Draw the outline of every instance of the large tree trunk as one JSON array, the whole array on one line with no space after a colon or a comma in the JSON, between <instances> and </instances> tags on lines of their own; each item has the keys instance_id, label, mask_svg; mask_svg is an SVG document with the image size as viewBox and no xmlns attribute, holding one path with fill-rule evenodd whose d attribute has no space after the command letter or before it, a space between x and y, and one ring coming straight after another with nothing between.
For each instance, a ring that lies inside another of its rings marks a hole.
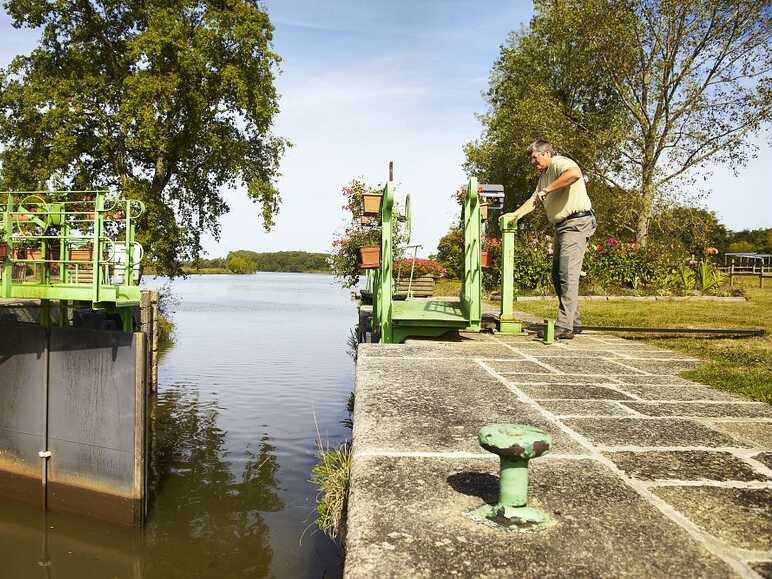
<instances>
[{"instance_id":1,"label":"large tree trunk","mask_svg":"<svg viewBox=\"0 0 772 579\"><path fill-rule=\"evenodd\" d=\"M636 242L641 247L645 247L648 241L650 223L652 218L654 201L654 176L653 169L645 166L642 175L642 179L640 191L641 193L641 203L636 235Z\"/></svg>"}]
</instances>

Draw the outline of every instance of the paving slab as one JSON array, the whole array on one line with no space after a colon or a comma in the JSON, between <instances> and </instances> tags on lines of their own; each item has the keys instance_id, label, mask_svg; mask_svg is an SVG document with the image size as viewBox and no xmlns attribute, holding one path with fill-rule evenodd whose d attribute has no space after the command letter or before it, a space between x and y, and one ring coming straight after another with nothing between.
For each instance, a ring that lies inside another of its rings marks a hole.
<instances>
[{"instance_id":1,"label":"paving slab","mask_svg":"<svg viewBox=\"0 0 772 579\"><path fill-rule=\"evenodd\" d=\"M603 400L580 400L572 399L570 400L540 400L539 405L543 408L559 416L594 416L598 415L615 416L628 416L632 413L616 403ZM533 396L533 391L528 392ZM526 389L525 385L520 388Z\"/></svg>"},{"instance_id":2,"label":"paving slab","mask_svg":"<svg viewBox=\"0 0 772 579\"><path fill-rule=\"evenodd\" d=\"M496 371L504 375L509 374L520 374L524 373L531 374L536 374L555 375L559 373L550 370L541 365L536 362L523 359L510 361L497 360L491 361L488 365Z\"/></svg>"},{"instance_id":3,"label":"paving slab","mask_svg":"<svg viewBox=\"0 0 772 579\"><path fill-rule=\"evenodd\" d=\"M519 386L520 389L536 400L554 399L594 399L617 400L632 400L634 399L630 396L608 387L592 385L558 384L542 384L538 385L523 385Z\"/></svg>"},{"instance_id":4,"label":"paving slab","mask_svg":"<svg viewBox=\"0 0 772 579\"><path fill-rule=\"evenodd\" d=\"M628 361L625 361L623 366L621 361L604 360L602 357L588 358L579 358L571 357L569 353L564 357L558 358L553 358L548 362L549 366L563 373L572 374L605 375L626 375L628 374L639 375L643 373L637 369L625 367Z\"/></svg>"},{"instance_id":5,"label":"paving slab","mask_svg":"<svg viewBox=\"0 0 772 579\"><path fill-rule=\"evenodd\" d=\"M732 570L602 466L594 461L537 460L532 462L530 486L533 501L558 519L556 527L532 533L512 533L486 527L467 518L464 512L496 499L497 487L496 464L489 461L370 457L354 461L345 575L346 579L380 577L647 577L727 577Z\"/></svg>"},{"instance_id":6,"label":"paving slab","mask_svg":"<svg viewBox=\"0 0 772 579\"><path fill-rule=\"evenodd\" d=\"M628 366L647 373L657 375L665 375L669 376L695 367L700 363L698 361L682 360L628 360L623 363Z\"/></svg>"},{"instance_id":7,"label":"paving slab","mask_svg":"<svg viewBox=\"0 0 772 579\"><path fill-rule=\"evenodd\" d=\"M625 402L624 405L644 415L661 417L668 416L722 417L753 418L772 418L772 405L761 403L721 403L713 404L681 402Z\"/></svg>"},{"instance_id":8,"label":"paving slab","mask_svg":"<svg viewBox=\"0 0 772 579\"><path fill-rule=\"evenodd\" d=\"M711 487L663 487L654 489L654 492L709 532L735 547L763 551L767 551L772 543L772 489L731 488Z\"/></svg>"},{"instance_id":9,"label":"paving slab","mask_svg":"<svg viewBox=\"0 0 772 579\"><path fill-rule=\"evenodd\" d=\"M578 444L548 422L535 408L517 400L507 388L472 360L394 359L370 358L366 364L358 364L354 430L357 452L385 451L452 452L483 452L477 443L478 429L491 422L527 423L547 429L553 436L555 452L576 453L586 452Z\"/></svg>"},{"instance_id":10,"label":"paving slab","mask_svg":"<svg viewBox=\"0 0 772 579\"><path fill-rule=\"evenodd\" d=\"M772 423L766 422L735 422L731 423L710 423L710 427L718 431L729 434L736 439L745 441L756 447L763 449L772 449Z\"/></svg>"},{"instance_id":11,"label":"paving slab","mask_svg":"<svg viewBox=\"0 0 772 579\"><path fill-rule=\"evenodd\" d=\"M772 579L772 561L764 561L758 562L751 563L750 567L760 576L764 579Z\"/></svg>"},{"instance_id":12,"label":"paving slab","mask_svg":"<svg viewBox=\"0 0 772 579\"><path fill-rule=\"evenodd\" d=\"M629 374L619 378L619 382L626 384L637 385L673 385L694 386L698 384L675 375L637 375Z\"/></svg>"},{"instance_id":13,"label":"paving slab","mask_svg":"<svg viewBox=\"0 0 772 579\"><path fill-rule=\"evenodd\" d=\"M601 384L617 385L617 381L612 376L592 375L566 374L541 374L537 373L531 374L502 371L500 373L510 384L548 383L559 384L584 384L588 385ZM488 364L493 365L494 363Z\"/></svg>"},{"instance_id":14,"label":"paving slab","mask_svg":"<svg viewBox=\"0 0 772 579\"><path fill-rule=\"evenodd\" d=\"M762 463L768 468L772 470L772 452L763 452L753 456L752 458Z\"/></svg>"},{"instance_id":15,"label":"paving slab","mask_svg":"<svg viewBox=\"0 0 772 579\"><path fill-rule=\"evenodd\" d=\"M686 419L646 419L619 417L588 418L564 419L563 422L586 437L594 444L602 446L624 446L633 445L647 447L691 447L695 446L718 447L746 447L749 446L728 436L711 429L697 422Z\"/></svg>"},{"instance_id":16,"label":"paving slab","mask_svg":"<svg viewBox=\"0 0 772 579\"><path fill-rule=\"evenodd\" d=\"M704 386L679 384L667 385L633 384L629 383L628 377L621 378L624 383L614 386L618 389L645 400L657 400L690 401L695 400L718 401L748 401L739 396Z\"/></svg>"},{"instance_id":17,"label":"paving slab","mask_svg":"<svg viewBox=\"0 0 772 579\"><path fill-rule=\"evenodd\" d=\"M630 476L642 480L720 481L768 481L772 478L758 472L741 459L727 452L695 451L685 451L610 452L604 454L622 470Z\"/></svg>"},{"instance_id":18,"label":"paving slab","mask_svg":"<svg viewBox=\"0 0 772 579\"><path fill-rule=\"evenodd\" d=\"M477 357L498 358L523 359L523 355L518 355L505 345L494 341L481 341L473 340L458 342L442 342L430 340L416 340L403 344L388 344L378 345L362 344L358 349L358 355L363 358L372 357L395 357L399 358L406 357L454 357L473 358Z\"/></svg>"}]
</instances>

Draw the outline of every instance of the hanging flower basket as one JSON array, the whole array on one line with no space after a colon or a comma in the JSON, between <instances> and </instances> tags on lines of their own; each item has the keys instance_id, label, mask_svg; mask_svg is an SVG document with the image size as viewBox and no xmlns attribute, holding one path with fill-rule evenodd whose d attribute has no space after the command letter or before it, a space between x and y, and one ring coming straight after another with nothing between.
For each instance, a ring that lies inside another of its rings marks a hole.
<instances>
[{"instance_id":1,"label":"hanging flower basket","mask_svg":"<svg viewBox=\"0 0 772 579\"><path fill-rule=\"evenodd\" d=\"M382 195L378 194L364 193L362 194L363 210L363 215L371 217L379 216L382 199Z\"/></svg>"},{"instance_id":2,"label":"hanging flower basket","mask_svg":"<svg viewBox=\"0 0 772 579\"><path fill-rule=\"evenodd\" d=\"M480 252L481 254L480 262L483 269L487 269L491 267L492 260L489 252L484 250Z\"/></svg>"},{"instance_id":3,"label":"hanging flower basket","mask_svg":"<svg viewBox=\"0 0 772 579\"><path fill-rule=\"evenodd\" d=\"M380 247L373 246L359 248L360 258L360 267L363 269L376 269L380 267Z\"/></svg>"}]
</instances>

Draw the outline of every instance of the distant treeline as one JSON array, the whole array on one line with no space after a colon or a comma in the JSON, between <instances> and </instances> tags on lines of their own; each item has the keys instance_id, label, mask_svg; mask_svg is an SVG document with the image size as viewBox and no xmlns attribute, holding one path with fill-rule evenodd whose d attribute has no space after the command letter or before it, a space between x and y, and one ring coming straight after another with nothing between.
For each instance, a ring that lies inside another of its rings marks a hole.
<instances>
[{"instance_id":1,"label":"distant treeline","mask_svg":"<svg viewBox=\"0 0 772 579\"><path fill-rule=\"evenodd\" d=\"M231 251L225 258L201 259L183 264L185 271L189 273L231 273L248 274L260 271L267 272L329 272L328 255L323 253L312 253L300 251L288 251L259 253L247 250Z\"/></svg>"}]
</instances>

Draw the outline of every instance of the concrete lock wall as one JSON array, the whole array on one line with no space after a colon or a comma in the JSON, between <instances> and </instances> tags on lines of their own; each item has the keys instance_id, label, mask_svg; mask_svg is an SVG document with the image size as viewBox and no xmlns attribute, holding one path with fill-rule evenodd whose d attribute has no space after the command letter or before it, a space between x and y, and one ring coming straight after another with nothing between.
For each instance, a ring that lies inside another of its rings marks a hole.
<instances>
[{"instance_id":1,"label":"concrete lock wall","mask_svg":"<svg viewBox=\"0 0 772 579\"><path fill-rule=\"evenodd\" d=\"M147 435L147 412L148 396L144 334L74 328L45 328L27 324L0 321L0 494L38 504L53 510L67 510L125 525L142 525L146 511ZM49 459L39 458L38 451L50 451Z\"/></svg>"}]
</instances>

